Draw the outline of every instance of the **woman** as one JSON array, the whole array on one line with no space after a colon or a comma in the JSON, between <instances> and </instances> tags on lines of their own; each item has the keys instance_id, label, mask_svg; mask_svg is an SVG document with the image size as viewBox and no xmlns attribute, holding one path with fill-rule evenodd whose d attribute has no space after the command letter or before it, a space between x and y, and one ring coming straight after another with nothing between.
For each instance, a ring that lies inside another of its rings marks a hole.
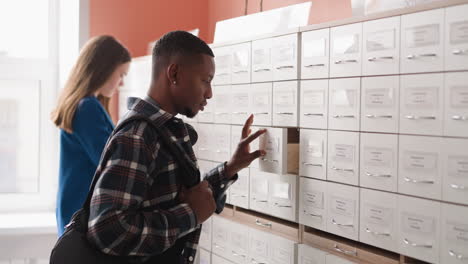
<instances>
[{"instance_id":1,"label":"woman","mask_svg":"<svg viewBox=\"0 0 468 264\"><path fill-rule=\"evenodd\" d=\"M114 125L110 117L108 108L109 100L118 87L123 85L123 78L127 74L131 57L127 49L111 36L98 36L88 41L83 48L66 84L59 98L57 107L52 114L52 120L60 130L60 152L59 185L57 200L57 209L56 213L59 237L63 234L65 225L67 225L74 213L81 208L85 200L95 171L105 144L113 129Z\"/></svg>"}]
</instances>

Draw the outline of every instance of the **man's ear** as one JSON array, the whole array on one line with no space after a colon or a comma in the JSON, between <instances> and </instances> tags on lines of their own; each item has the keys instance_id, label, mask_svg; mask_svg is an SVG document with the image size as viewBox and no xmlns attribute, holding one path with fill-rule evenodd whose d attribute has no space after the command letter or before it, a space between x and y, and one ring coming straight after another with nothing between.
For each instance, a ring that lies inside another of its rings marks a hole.
<instances>
[{"instance_id":1,"label":"man's ear","mask_svg":"<svg viewBox=\"0 0 468 264\"><path fill-rule=\"evenodd\" d=\"M170 83L173 84L177 84L177 79L178 73L180 68L178 64L172 63L167 68L166 72L166 76Z\"/></svg>"}]
</instances>

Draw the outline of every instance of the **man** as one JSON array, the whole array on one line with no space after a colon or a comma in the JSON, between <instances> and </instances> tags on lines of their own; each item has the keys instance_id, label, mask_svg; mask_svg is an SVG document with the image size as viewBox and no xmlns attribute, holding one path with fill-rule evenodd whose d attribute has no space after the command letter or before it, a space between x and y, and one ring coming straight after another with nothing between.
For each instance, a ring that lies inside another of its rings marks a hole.
<instances>
[{"instance_id":1,"label":"man","mask_svg":"<svg viewBox=\"0 0 468 264\"><path fill-rule=\"evenodd\" d=\"M180 165L181 160L177 160L163 142L155 129L144 120L129 121L109 140L96 173L100 178L94 190L91 203L87 237L90 243L106 254L129 257L127 261L138 263L193 263L202 223L212 215L216 208L220 209L224 206L223 193L237 178L237 172L246 167L255 159L266 154L262 149L250 153L249 144L266 131L260 130L250 135L250 126L253 120L251 115L243 127L242 138L231 159L210 171L202 182L186 190L181 176L184 172ZM205 107L212 94L211 81L214 75L215 68L212 50L203 41L189 33L181 31L175 31L166 34L156 43L153 52L152 84L144 100L135 98L129 101L129 111L125 119L137 115L149 117L152 123L169 134L175 146L183 151L187 161L197 165L191 142L195 136L189 137L191 128L174 115L182 114L192 118Z\"/></svg>"}]
</instances>

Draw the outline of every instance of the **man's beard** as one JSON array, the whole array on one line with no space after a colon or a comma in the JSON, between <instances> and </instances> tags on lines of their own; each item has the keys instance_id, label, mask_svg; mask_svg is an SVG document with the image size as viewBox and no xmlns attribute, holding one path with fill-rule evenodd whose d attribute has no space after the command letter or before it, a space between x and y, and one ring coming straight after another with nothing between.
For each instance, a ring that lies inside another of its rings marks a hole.
<instances>
[{"instance_id":1,"label":"man's beard","mask_svg":"<svg viewBox=\"0 0 468 264\"><path fill-rule=\"evenodd\" d=\"M183 113L186 117L191 118L195 117L196 113L195 113L189 108L185 108L184 111L184 113Z\"/></svg>"}]
</instances>

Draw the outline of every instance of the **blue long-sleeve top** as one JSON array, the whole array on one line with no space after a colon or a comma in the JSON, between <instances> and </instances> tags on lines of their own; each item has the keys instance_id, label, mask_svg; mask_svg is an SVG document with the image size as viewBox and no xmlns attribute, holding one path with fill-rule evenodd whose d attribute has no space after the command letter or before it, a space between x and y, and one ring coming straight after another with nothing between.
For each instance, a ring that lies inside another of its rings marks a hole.
<instances>
[{"instance_id":1,"label":"blue long-sleeve top","mask_svg":"<svg viewBox=\"0 0 468 264\"><path fill-rule=\"evenodd\" d=\"M89 96L84 98L80 101L74 116L72 124L73 132L69 133L62 129L60 132L60 154L59 177L59 185L57 197L57 209L56 214L59 237L64 233L64 226L68 224L73 214L80 209L86 199L89 188L96 169L99 163L100 157L107 140L114 128L113 122L97 98L93 96Z\"/></svg>"}]
</instances>

